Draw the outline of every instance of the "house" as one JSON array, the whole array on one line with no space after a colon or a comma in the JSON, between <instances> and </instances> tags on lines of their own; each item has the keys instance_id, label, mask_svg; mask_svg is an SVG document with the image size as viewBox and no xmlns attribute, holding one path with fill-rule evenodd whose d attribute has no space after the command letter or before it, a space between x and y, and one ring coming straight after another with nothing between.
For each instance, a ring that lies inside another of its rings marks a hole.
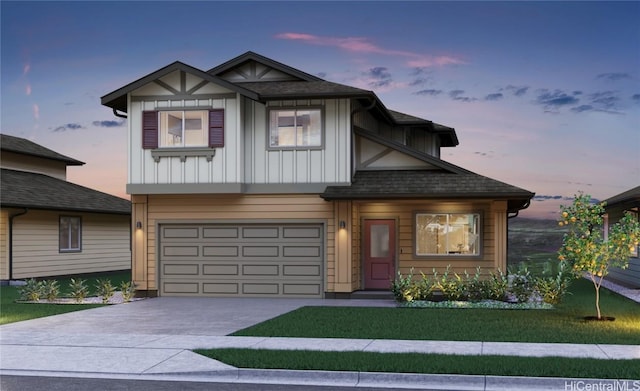
<instances>
[{"instance_id":1,"label":"house","mask_svg":"<svg viewBox=\"0 0 640 391\"><path fill-rule=\"evenodd\" d=\"M103 96L102 104L113 109L115 116L128 118L128 191L133 203L133 278L140 290L167 296L349 297L352 292L364 290L388 290L397 271L443 269L450 264L456 271L472 270L479 265L484 271L507 268L507 218L527 207L534 193L471 172L440 159L441 148L456 147L458 140L455 129L388 109L372 91L330 82L249 51L205 72L177 61Z\"/></svg>"},{"instance_id":2,"label":"house","mask_svg":"<svg viewBox=\"0 0 640 391\"><path fill-rule=\"evenodd\" d=\"M84 163L56 152L23 138L2 134L0 138L0 178L1 182L0 201L0 279L4 282L16 279L34 278L131 269L130 225L131 203L127 200L71 183L66 180L67 166L82 166Z\"/></svg>"},{"instance_id":3,"label":"house","mask_svg":"<svg viewBox=\"0 0 640 391\"><path fill-rule=\"evenodd\" d=\"M608 230L608 224L613 224L622 218L625 212L629 212L635 215L636 219L639 219L640 203L640 185L629 190L614 196L604 201L606 203L605 208L607 214L605 221L605 229ZM608 279L618 282L630 288L640 289L640 267L639 248L636 247L629 261L628 268L624 269L616 268L611 268L609 271Z\"/></svg>"}]
</instances>

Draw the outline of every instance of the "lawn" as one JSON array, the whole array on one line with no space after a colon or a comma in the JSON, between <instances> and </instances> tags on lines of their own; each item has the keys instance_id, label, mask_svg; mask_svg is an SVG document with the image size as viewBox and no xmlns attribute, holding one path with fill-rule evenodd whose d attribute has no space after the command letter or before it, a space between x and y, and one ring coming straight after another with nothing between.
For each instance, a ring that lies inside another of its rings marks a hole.
<instances>
[{"instance_id":1,"label":"lawn","mask_svg":"<svg viewBox=\"0 0 640 391\"><path fill-rule=\"evenodd\" d=\"M10 323L26 320L93 308L103 306L99 304L83 304L79 305L67 304L44 304L16 303L20 296L18 287L12 286L2 286L0 289L0 325ZM105 278L109 279L114 286L119 287L123 281L129 281L131 277L130 271L116 273L94 274L83 276L75 276L76 279L81 278L86 280L86 284L90 290L89 296L95 295L95 285L97 280ZM58 280L62 296L67 292L70 278L50 278Z\"/></svg>"},{"instance_id":2,"label":"lawn","mask_svg":"<svg viewBox=\"0 0 640 391\"><path fill-rule=\"evenodd\" d=\"M332 307L305 307L231 334L237 336L260 336L336 338L483 341L624 344L640 344L640 304L605 289L601 289L601 307L605 316L612 316L617 319L613 322L584 321L582 317L595 314L593 285L587 280L579 280L574 282L570 290L572 294L567 296L562 304L551 310L448 309L410 309L388 308Z\"/></svg>"},{"instance_id":3,"label":"lawn","mask_svg":"<svg viewBox=\"0 0 640 391\"><path fill-rule=\"evenodd\" d=\"M456 374L509 376L558 377L616 379L637 379L640 369L640 360L616 360L576 359L552 357L540 358L501 356L470 356L403 353L337 352L303 351L254 350L244 349L219 349L217 350L197 350L195 352L237 367L277 369L347 371L405 373Z\"/></svg>"}]
</instances>

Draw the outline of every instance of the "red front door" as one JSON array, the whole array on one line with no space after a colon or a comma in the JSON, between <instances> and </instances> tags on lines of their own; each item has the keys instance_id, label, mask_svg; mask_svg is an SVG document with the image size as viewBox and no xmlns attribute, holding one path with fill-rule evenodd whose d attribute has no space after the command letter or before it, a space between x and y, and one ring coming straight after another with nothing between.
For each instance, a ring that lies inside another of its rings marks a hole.
<instances>
[{"instance_id":1,"label":"red front door","mask_svg":"<svg viewBox=\"0 0 640 391\"><path fill-rule=\"evenodd\" d=\"M364 239L363 243L364 247L364 269L365 275L364 282L364 289L390 289L390 281L395 277L395 220L369 219L364 220Z\"/></svg>"}]
</instances>

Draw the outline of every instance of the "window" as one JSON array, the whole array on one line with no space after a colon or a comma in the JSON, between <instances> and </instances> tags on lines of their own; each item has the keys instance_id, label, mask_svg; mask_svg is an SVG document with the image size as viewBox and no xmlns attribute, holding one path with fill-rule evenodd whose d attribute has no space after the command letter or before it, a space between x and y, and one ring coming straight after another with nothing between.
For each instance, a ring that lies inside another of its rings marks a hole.
<instances>
[{"instance_id":1,"label":"window","mask_svg":"<svg viewBox=\"0 0 640 391\"><path fill-rule=\"evenodd\" d=\"M156 111L144 111L142 119L142 145L144 149L197 147L212 148L224 146L224 109L212 109L210 110L178 110Z\"/></svg>"},{"instance_id":2,"label":"window","mask_svg":"<svg viewBox=\"0 0 640 391\"><path fill-rule=\"evenodd\" d=\"M81 252L81 218L79 217L61 216L59 220L59 252Z\"/></svg>"},{"instance_id":3,"label":"window","mask_svg":"<svg viewBox=\"0 0 640 391\"><path fill-rule=\"evenodd\" d=\"M480 255L480 247L479 228L480 214L473 214L417 213L415 218L416 226L416 256L449 255Z\"/></svg>"},{"instance_id":4,"label":"window","mask_svg":"<svg viewBox=\"0 0 640 391\"><path fill-rule=\"evenodd\" d=\"M321 109L299 109L275 110L270 110L269 119L269 139L270 147L289 147L293 148L314 147L322 147L322 130Z\"/></svg>"}]
</instances>

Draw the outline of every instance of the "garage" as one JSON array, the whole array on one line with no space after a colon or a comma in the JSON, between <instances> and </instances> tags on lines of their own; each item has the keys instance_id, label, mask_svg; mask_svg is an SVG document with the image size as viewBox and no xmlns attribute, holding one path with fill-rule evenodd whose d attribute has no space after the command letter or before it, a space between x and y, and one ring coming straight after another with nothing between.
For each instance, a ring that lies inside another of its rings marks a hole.
<instances>
[{"instance_id":1,"label":"garage","mask_svg":"<svg viewBox=\"0 0 640 391\"><path fill-rule=\"evenodd\" d=\"M160 296L263 297L323 297L323 225L319 224L160 224L159 229L160 242L159 277Z\"/></svg>"}]
</instances>

